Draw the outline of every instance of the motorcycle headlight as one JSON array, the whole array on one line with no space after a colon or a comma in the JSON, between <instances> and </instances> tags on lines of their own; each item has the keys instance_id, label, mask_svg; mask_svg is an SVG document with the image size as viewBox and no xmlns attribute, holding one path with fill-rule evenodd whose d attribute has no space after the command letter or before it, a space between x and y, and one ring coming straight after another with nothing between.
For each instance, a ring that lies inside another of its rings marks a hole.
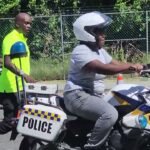
<instances>
[{"instance_id":1,"label":"motorcycle headlight","mask_svg":"<svg viewBox=\"0 0 150 150\"><path fill-rule=\"evenodd\" d=\"M147 118L143 115L139 115L137 119L138 126L141 128L145 128L146 127L148 123Z\"/></svg>"}]
</instances>

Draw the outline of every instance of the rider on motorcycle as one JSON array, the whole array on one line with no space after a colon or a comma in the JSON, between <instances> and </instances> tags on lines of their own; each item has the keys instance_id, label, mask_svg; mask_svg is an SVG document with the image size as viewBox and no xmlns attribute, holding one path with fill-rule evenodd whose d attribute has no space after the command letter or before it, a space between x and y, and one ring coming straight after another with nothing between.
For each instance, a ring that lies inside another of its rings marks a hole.
<instances>
[{"instance_id":1,"label":"rider on motorcycle","mask_svg":"<svg viewBox=\"0 0 150 150\"><path fill-rule=\"evenodd\" d=\"M124 63L120 63L120 62L112 59L112 58L103 47L105 42L105 31L107 27L112 23L112 19L105 15L99 12L91 12L80 16L73 24L74 33L79 43L74 49L71 56L70 67L68 78L65 86L64 93L64 101L67 109L71 112L75 114L88 120L94 121L95 125L89 138L86 145L83 147L86 149L94 149L100 147L108 136L113 126L118 118L118 113L116 109L110 104L103 100L103 96L104 88L103 90L104 85L103 81L106 75L111 75L124 72L139 72L142 70L143 66L139 64ZM95 86L102 88L102 92L97 95L96 91L94 84L97 77L99 81L100 86Z\"/></svg>"}]
</instances>

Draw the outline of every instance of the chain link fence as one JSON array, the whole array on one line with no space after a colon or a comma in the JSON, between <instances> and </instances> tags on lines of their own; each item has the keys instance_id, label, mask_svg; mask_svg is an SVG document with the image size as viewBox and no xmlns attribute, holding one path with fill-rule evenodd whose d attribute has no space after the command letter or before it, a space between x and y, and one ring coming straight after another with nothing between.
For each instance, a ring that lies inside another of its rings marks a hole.
<instances>
[{"instance_id":1,"label":"chain link fence","mask_svg":"<svg viewBox=\"0 0 150 150\"><path fill-rule=\"evenodd\" d=\"M141 53L144 52L148 53L150 44L149 41L149 33L150 23L149 25L150 18L148 18L150 12L146 11L148 12L140 12L136 13L132 12L126 13L110 13L106 15L108 15L113 19L113 23L111 25L108 29L106 35L107 35L106 40L107 38L106 43L107 49L111 51L112 53L116 53L118 50L123 49L126 54L129 49L129 48L136 49L139 53L141 50ZM65 51L65 47L76 42L74 38L72 38L72 22L79 16L75 15L64 15L63 18L62 23L63 27L63 36L62 34L63 42L64 49ZM69 28L69 31L68 32L64 32L64 31L68 30Z\"/></svg>"},{"instance_id":2,"label":"chain link fence","mask_svg":"<svg viewBox=\"0 0 150 150\"><path fill-rule=\"evenodd\" d=\"M67 68L69 61L69 56L74 46L77 42L74 36L72 24L75 20L80 14L71 14L69 15L60 15L42 16L34 17L33 19L32 30L28 41L31 52L32 60L33 64L37 65L36 62L39 62L41 66L40 60L42 60L44 67L41 67L42 70L47 64L47 66L51 72L51 68L56 68L61 70L61 75L58 75L58 79L65 79L67 72ZM145 11L141 12L135 12L117 13L119 12L113 13L106 13L113 19L113 23L111 25L108 29L106 35L107 35L106 40L106 48L114 57L122 60L131 61L140 61L136 58L141 57L146 53L148 57L150 44L149 39L150 41L150 11ZM4 37L14 26L14 18L1 18L0 21L1 26L0 29L0 45L2 45L2 41ZM45 72L42 76L46 76ZM48 77L48 72L47 75Z\"/></svg>"}]
</instances>

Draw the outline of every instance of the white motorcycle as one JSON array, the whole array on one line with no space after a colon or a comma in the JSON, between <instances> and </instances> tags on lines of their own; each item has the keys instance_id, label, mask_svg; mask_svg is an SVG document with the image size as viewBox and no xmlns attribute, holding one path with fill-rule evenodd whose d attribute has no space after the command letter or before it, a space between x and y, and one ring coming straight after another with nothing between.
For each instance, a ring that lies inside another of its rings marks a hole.
<instances>
[{"instance_id":1,"label":"white motorcycle","mask_svg":"<svg viewBox=\"0 0 150 150\"><path fill-rule=\"evenodd\" d=\"M57 95L55 90L57 85L35 84L27 84L25 90L26 91L27 103L22 107L20 117L18 118L17 129L18 133L20 133L25 136L20 145L20 150L83 150L83 147L87 140L94 125L94 122L89 121L74 115L67 111L63 102L63 98ZM145 87L134 84L121 84L117 85L109 91L105 98L108 102L115 106L119 113L119 118L112 130L109 136L103 145L101 149L104 150L150 150L150 89ZM145 73L143 70L143 76ZM146 72L149 73L149 70Z\"/></svg>"}]
</instances>

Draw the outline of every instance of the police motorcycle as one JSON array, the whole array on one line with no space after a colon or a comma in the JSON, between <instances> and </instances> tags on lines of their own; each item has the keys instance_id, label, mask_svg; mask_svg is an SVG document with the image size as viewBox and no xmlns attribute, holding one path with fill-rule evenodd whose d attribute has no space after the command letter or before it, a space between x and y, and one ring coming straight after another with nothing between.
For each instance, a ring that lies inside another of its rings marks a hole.
<instances>
[{"instance_id":1,"label":"police motorcycle","mask_svg":"<svg viewBox=\"0 0 150 150\"><path fill-rule=\"evenodd\" d=\"M57 94L57 85L50 85L37 83L31 84L24 84L24 80L22 76L23 94L23 98L19 96L20 94L18 89L18 98L21 101L20 105L19 114L16 120L17 124L16 125L17 132L23 135L24 137L20 144L20 150L77 150L84 149L84 145L89 137L92 129L94 125L94 122L89 121L74 115L67 111L64 104L63 98ZM133 150L150 150L150 89L147 87L141 86L134 84L119 84L112 88L106 95L105 100L115 106L119 113L119 118L105 142L100 149L107 150L124 150L128 149ZM23 48L19 52L14 48L11 53L20 58L24 52ZM141 75L150 74L149 65L147 65L146 70L141 71Z\"/></svg>"},{"instance_id":2,"label":"police motorcycle","mask_svg":"<svg viewBox=\"0 0 150 150\"><path fill-rule=\"evenodd\" d=\"M56 92L57 86L58 85L36 84L26 84L26 91L27 103L23 107L18 122L17 127L17 131L25 136L20 145L20 150L60 150L73 150L84 149L83 147L87 140L94 125L94 123L74 115L68 112L65 107L62 97L58 96ZM141 86L134 84L118 84L109 91L106 95L105 100L115 106L119 112L119 118L101 149L106 150L124 150L128 149L135 150L150 150L150 89L147 87ZM150 70L142 71L141 74L144 75L150 72Z\"/></svg>"}]
</instances>

